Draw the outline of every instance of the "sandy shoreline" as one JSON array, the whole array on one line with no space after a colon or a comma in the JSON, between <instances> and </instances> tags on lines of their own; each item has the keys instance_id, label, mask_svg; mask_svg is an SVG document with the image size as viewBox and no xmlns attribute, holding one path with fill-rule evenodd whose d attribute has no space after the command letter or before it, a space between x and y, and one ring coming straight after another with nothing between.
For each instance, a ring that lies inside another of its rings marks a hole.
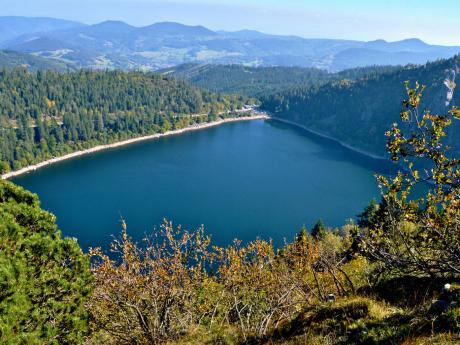
<instances>
[{"instance_id":1,"label":"sandy shoreline","mask_svg":"<svg viewBox=\"0 0 460 345\"><path fill-rule=\"evenodd\" d=\"M194 125L181 129L168 131L164 133L158 133L154 134L130 139L114 143L113 144L99 145L89 149L78 151L59 157L54 158L14 171L0 175L2 179L7 179L21 175L59 162L70 159L93 153L100 151L119 147L142 141L157 139L163 137L180 134L187 132L208 128L220 125L225 123L243 121L263 119L267 119L271 118L266 114L257 114L259 115L229 118L208 123L203 123Z\"/></svg>"},{"instance_id":2,"label":"sandy shoreline","mask_svg":"<svg viewBox=\"0 0 460 345\"><path fill-rule=\"evenodd\" d=\"M374 159L383 160L387 160L389 159L382 156L379 156L360 149L354 147L340 140L333 137L311 129L305 126L292 121L283 119L275 116L270 115L270 119L271 119L292 125L300 128L307 131L308 132L313 134L333 141L350 150Z\"/></svg>"},{"instance_id":3,"label":"sandy shoreline","mask_svg":"<svg viewBox=\"0 0 460 345\"><path fill-rule=\"evenodd\" d=\"M208 123L197 124L181 129L168 131L164 133L160 133L134 138L110 144L103 145L99 145L89 149L78 151L59 157L51 159L14 171L0 175L2 179L7 179L28 173L47 166L66 160L101 151L119 147L142 141L157 139L163 137L181 134L186 132L204 129L220 125L225 123L242 121L266 119L271 119L295 126L315 135L331 140L350 150L374 159L383 160L388 160L387 158L370 153L356 148L333 137L311 129L305 126L292 121L280 118L264 112L259 112L255 115L224 119Z\"/></svg>"}]
</instances>

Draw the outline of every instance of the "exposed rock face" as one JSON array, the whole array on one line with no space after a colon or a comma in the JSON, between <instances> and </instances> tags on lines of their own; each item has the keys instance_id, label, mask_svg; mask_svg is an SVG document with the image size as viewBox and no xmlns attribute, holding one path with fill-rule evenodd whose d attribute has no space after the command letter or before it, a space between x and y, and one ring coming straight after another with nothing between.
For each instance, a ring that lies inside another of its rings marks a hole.
<instances>
[{"instance_id":1,"label":"exposed rock face","mask_svg":"<svg viewBox=\"0 0 460 345\"><path fill-rule=\"evenodd\" d=\"M447 107L451 104L456 86L455 80L456 76L459 72L459 68L457 66L456 68L450 69L446 71L446 78L444 82L444 85L448 88L447 93L445 105Z\"/></svg>"}]
</instances>

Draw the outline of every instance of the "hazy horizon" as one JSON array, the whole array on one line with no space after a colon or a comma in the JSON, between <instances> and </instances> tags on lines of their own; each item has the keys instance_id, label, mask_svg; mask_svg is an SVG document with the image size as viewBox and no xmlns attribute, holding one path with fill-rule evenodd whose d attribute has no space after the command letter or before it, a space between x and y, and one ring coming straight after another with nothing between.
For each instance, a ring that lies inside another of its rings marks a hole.
<instances>
[{"instance_id":1,"label":"hazy horizon","mask_svg":"<svg viewBox=\"0 0 460 345\"><path fill-rule=\"evenodd\" d=\"M197 25L183 23L176 21L171 21L167 20L163 21L158 21L142 25L138 25L127 22L128 21L110 19L110 18L96 22L92 23L59 17L37 16L21 16L9 15L7 16L0 16L1 17L9 17L28 18L32 19L34 18L53 19L73 21L77 23L90 26L112 21L115 22L122 22L131 26L139 28L155 24L162 23L173 23L180 24L188 26L201 26L218 33L219 32L228 32L251 31L258 32L263 34L285 36L294 36L307 39L322 39L339 40L360 41L371 42L369 41L383 40L389 42L389 43L413 39L419 39L428 44L438 45L438 43L427 41L418 37L407 37L395 40L388 40L384 38L376 38L372 40L364 40L343 38L331 37L307 37L299 35L293 34L285 34L271 33L260 30L244 28L236 28L232 30L218 29L212 29L204 25L200 24L195 24ZM460 46L460 42L459 44L444 44L444 46Z\"/></svg>"},{"instance_id":2,"label":"hazy horizon","mask_svg":"<svg viewBox=\"0 0 460 345\"><path fill-rule=\"evenodd\" d=\"M87 24L94 24L109 20L122 21L134 26L144 26L159 22L176 22L188 25L201 25L215 31L222 30L230 31L255 30L269 34L292 35L309 38L341 39L367 41L382 39L390 42L413 38L418 38L430 44L449 45L460 45L460 26L456 25L460 11L460 2L453 0L442 0L442 5L423 1L407 0L403 4L396 0L389 0L384 4L371 3L363 0L351 0L345 3L339 0L331 0L327 2L315 0L311 1L291 0L278 1L272 0L261 1L251 0L218 0L212 1L200 0L160 1L154 0L4 0L4 5L0 11L0 16L48 17L72 20Z\"/></svg>"}]
</instances>

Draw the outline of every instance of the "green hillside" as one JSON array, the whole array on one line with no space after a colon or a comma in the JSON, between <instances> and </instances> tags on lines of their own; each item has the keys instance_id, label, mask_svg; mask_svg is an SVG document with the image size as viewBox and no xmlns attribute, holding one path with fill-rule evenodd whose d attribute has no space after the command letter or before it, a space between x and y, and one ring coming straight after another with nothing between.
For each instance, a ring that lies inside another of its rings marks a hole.
<instances>
[{"instance_id":1,"label":"green hillside","mask_svg":"<svg viewBox=\"0 0 460 345\"><path fill-rule=\"evenodd\" d=\"M409 66L382 73L378 73L353 80L347 79L335 80L326 84L313 87L309 86L297 87L262 98L262 108L270 112L275 116L292 121L333 137L357 148L382 156L385 152L385 131L397 118L401 105L400 99L404 96L404 81L418 82L427 86L426 93L422 106L431 109L435 112L445 112L449 106L460 105L460 93L454 89L452 100L448 99L449 90L446 83L451 87L455 87L455 77L460 73L460 55L451 59L439 61L420 66ZM460 153L460 143L458 134L452 134L450 144ZM453 133L459 133L456 125Z\"/></svg>"},{"instance_id":2,"label":"green hillside","mask_svg":"<svg viewBox=\"0 0 460 345\"><path fill-rule=\"evenodd\" d=\"M281 67L271 67L261 68L247 67L240 65L203 65L190 64L179 66L165 70L160 70L159 72L166 75L171 75L177 78L183 79L195 85L206 88L212 91L247 95L253 97L259 97L269 93L275 93L291 87L302 85L311 85L322 84L332 79L332 76L325 71L313 68Z\"/></svg>"},{"instance_id":3,"label":"green hillside","mask_svg":"<svg viewBox=\"0 0 460 345\"><path fill-rule=\"evenodd\" d=\"M205 91L174 79L154 74L115 72L100 72L82 71L67 73L60 73L52 71L40 71L32 73L25 70L0 71L0 122L2 130L0 134L0 158L2 171L16 170L31 164L78 150L144 135L182 128L197 122L214 120L218 116L229 116L232 110L240 108L250 99L240 96L224 96Z\"/></svg>"},{"instance_id":4,"label":"green hillside","mask_svg":"<svg viewBox=\"0 0 460 345\"><path fill-rule=\"evenodd\" d=\"M336 73L328 73L319 69L290 67L263 67L257 68L238 65L205 65L187 64L160 71L163 75L170 75L215 92L242 94L258 98L261 103L261 108L280 118L289 120L337 139L358 149L377 155L385 155L385 131L397 118L401 104L399 100L404 96L404 81L414 81L427 85L423 106L438 112L446 111L449 90L446 85L455 86L455 79L460 71L460 55L450 59L438 61L424 65L409 65L404 67L378 66L351 69ZM460 105L460 93L454 89L449 105ZM460 153L460 142L457 135L452 135L450 144ZM456 124L453 130L456 134L458 129Z\"/></svg>"},{"instance_id":5,"label":"green hillside","mask_svg":"<svg viewBox=\"0 0 460 345\"><path fill-rule=\"evenodd\" d=\"M383 66L376 66L353 69L348 70L337 73L328 73L327 71L315 68L287 67L251 67L240 65L211 65L186 64L158 71L160 73L166 75L170 75L211 91L246 95L247 96L260 98L287 90L296 87L310 87L323 85L334 80L349 79L355 79L366 76L384 73L399 69L399 67Z\"/></svg>"}]
</instances>

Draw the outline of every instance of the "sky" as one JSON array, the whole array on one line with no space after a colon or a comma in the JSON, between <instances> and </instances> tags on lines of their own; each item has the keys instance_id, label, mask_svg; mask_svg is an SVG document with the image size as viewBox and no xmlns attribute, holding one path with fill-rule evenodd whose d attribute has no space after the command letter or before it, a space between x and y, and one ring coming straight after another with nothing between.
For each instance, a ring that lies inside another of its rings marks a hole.
<instances>
[{"instance_id":1,"label":"sky","mask_svg":"<svg viewBox=\"0 0 460 345\"><path fill-rule=\"evenodd\" d=\"M363 40L385 39L391 41L417 37L431 44L460 45L460 0L234 0L72 0L1 0L0 15L41 16L69 19L91 24L107 20L121 20L136 26L141 26L163 21L173 21L191 25L202 25L214 30L227 30L234 31L244 29L251 29L273 34L294 35L309 38L333 38Z\"/></svg>"}]
</instances>

